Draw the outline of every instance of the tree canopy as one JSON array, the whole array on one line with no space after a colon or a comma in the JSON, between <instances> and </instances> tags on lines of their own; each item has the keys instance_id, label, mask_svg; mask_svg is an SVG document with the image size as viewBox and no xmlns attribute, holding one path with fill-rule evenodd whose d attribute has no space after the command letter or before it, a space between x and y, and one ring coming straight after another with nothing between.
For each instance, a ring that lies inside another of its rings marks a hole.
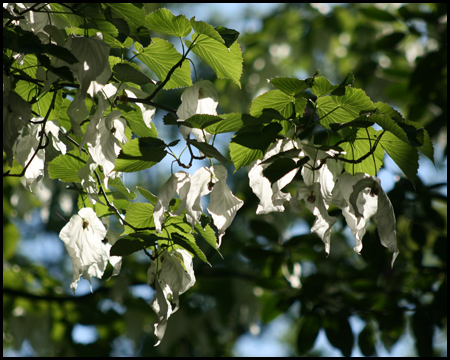
<instances>
[{"instance_id":1,"label":"tree canopy","mask_svg":"<svg viewBox=\"0 0 450 360\"><path fill-rule=\"evenodd\" d=\"M446 355L447 307L447 199L446 195L447 53L447 8L445 4L374 5L370 4L283 4L261 19L261 29L241 33L231 28L220 14L206 22L198 15L188 18L180 4L79 3L75 4L4 4L3 19L3 294L4 352L28 348L36 356L231 356L238 339L245 333L259 334L281 314L289 318L291 329L280 337L290 355L321 355L324 347L316 341L323 332L330 345L346 356L358 353L369 357L391 350L410 331L416 345L406 355ZM75 334L78 328L91 330L89 340L81 343ZM357 332L352 325L356 319L364 326Z\"/></svg>"}]
</instances>

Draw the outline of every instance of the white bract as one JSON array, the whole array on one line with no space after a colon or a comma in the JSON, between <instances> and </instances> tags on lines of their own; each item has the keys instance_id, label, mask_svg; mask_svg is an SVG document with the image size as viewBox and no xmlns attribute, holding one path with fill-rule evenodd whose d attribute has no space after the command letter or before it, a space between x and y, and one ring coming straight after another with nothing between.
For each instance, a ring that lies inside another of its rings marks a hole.
<instances>
[{"instance_id":1,"label":"white bract","mask_svg":"<svg viewBox=\"0 0 450 360\"><path fill-rule=\"evenodd\" d=\"M293 141L288 139L278 140L278 141L270 147L262 159L263 160L257 160L252 163L248 174L250 187L257 197L259 198L260 202L256 211L256 214L266 214L272 212L283 212L285 209L283 203L291 200L291 194L280 191L292 181L299 169L294 169L272 184L263 174L263 172L270 164L263 164L263 162L276 154L297 148L299 149L299 154L297 159L292 160L297 161L305 154L300 150L301 146L300 141Z\"/></svg>"},{"instance_id":2,"label":"white bract","mask_svg":"<svg viewBox=\"0 0 450 360\"><path fill-rule=\"evenodd\" d=\"M328 214L325 201L320 190L320 182L315 182L309 185L298 187L296 196L300 200L304 200L306 207L317 217L311 229L311 232L316 233L321 238L325 245L325 251L328 255L330 252L330 245L331 229L333 225L337 220L336 218L331 216Z\"/></svg>"},{"instance_id":3,"label":"white bract","mask_svg":"<svg viewBox=\"0 0 450 360\"><path fill-rule=\"evenodd\" d=\"M307 145L303 145L304 152L311 158L302 169L301 173L306 185L309 186L316 182L320 183L320 191L325 202L327 210L332 198L332 191L335 185L337 178L342 171L343 165L340 161L328 158L326 157L333 156L333 157L337 154L345 154L345 152L341 153L333 150L326 151L319 150L314 147ZM327 158L325 162L321 164L322 160Z\"/></svg>"},{"instance_id":4,"label":"white bract","mask_svg":"<svg viewBox=\"0 0 450 360\"><path fill-rule=\"evenodd\" d=\"M209 80L202 80L197 82L192 86L186 89L181 96L181 100L182 102L177 111L178 121L182 122L194 115L199 114L217 115L218 95L216 88ZM183 137L187 138L191 132L198 142L209 142L212 135L201 129L196 129L181 125L180 127L180 131Z\"/></svg>"},{"instance_id":5,"label":"white bract","mask_svg":"<svg viewBox=\"0 0 450 360\"><path fill-rule=\"evenodd\" d=\"M378 231L382 245L386 247L393 252L392 267L399 252L397 247L396 234L396 220L392 205L387 195L381 187L380 179L363 173L358 173L353 176L348 173L344 173L339 176L336 186L333 191L333 203L341 209L347 223L356 239L355 252L359 254L362 248L362 240L371 217L375 214L378 225Z\"/></svg>"},{"instance_id":6,"label":"white bract","mask_svg":"<svg viewBox=\"0 0 450 360\"><path fill-rule=\"evenodd\" d=\"M72 262L74 273L71 288L74 293L77 287L78 282L81 276L91 282L91 277L94 276L98 278L102 277L110 257L109 252L111 245L104 242L107 232L105 227L97 216L92 208L84 208L79 210L78 214L72 216L69 222L64 226L59 235L60 238L64 243ZM112 263L115 269L114 276L120 270L119 259L113 258ZM92 290L92 282L91 284L91 292Z\"/></svg>"},{"instance_id":7,"label":"white bract","mask_svg":"<svg viewBox=\"0 0 450 360\"><path fill-rule=\"evenodd\" d=\"M161 232L164 219L164 213L168 211L170 201L176 192L179 196L181 200L180 208L170 215L179 215L186 209L186 220L193 227L199 222L203 212L203 208L201 202L201 198L207 194L211 194L208 209L213 221L219 232L218 242L218 247L220 247L223 235L232 222L237 212L243 205L243 201L234 196L226 183L227 171L225 167L221 165L215 165L209 168L203 167L197 170L191 177L182 170L172 175L166 183L161 187L153 213L153 217L156 230Z\"/></svg>"},{"instance_id":8,"label":"white bract","mask_svg":"<svg viewBox=\"0 0 450 360\"><path fill-rule=\"evenodd\" d=\"M115 110L108 114L105 118L101 118L96 126L89 127L83 139L83 142L87 143L89 152L95 162L103 167L104 176L104 184L107 189L109 178L115 178L117 174L113 171L116 159L120 152L121 148L121 143L125 143L128 141L125 135L126 121L118 116L122 115L120 110Z\"/></svg>"},{"instance_id":9,"label":"white bract","mask_svg":"<svg viewBox=\"0 0 450 360\"><path fill-rule=\"evenodd\" d=\"M103 41L102 33L98 33L97 36L87 37L72 35L69 36L66 46L77 59L77 63L68 65L73 73L75 78L79 82L80 87L77 91L74 99L68 107L67 112L71 120L72 127L77 136L82 136L80 124L89 114L86 107L85 100L86 95L93 81L105 84L111 75L111 68L109 64L109 58L110 46Z\"/></svg>"},{"instance_id":10,"label":"white bract","mask_svg":"<svg viewBox=\"0 0 450 360\"><path fill-rule=\"evenodd\" d=\"M167 182L162 186L158 194L157 202L154 208L153 216L155 227L158 232L161 232L162 228L162 224L164 220L164 213L168 211L170 201L174 195L175 191L179 195L182 201L178 211L183 211L186 207L186 198L190 188L190 175L183 171L179 171L171 176Z\"/></svg>"},{"instance_id":11,"label":"white bract","mask_svg":"<svg viewBox=\"0 0 450 360\"><path fill-rule=\"evenodd\" d=\"M43 125L31 123L24 127L23 132L23 136L19 136L12 151L15 152L17 162L24 167L29 163L24 175L27 188L32 192L32 185L40 181L44 175L44 168L46 153L53 151L59 154L66 154L66 145L58 138L59 128L52 122L47 120L44 131L45 135L41 135ZM34 122L43 122L44 118L40 117L35 117L31 119ZM42 146L48 145L47 146L38 150L41 136L44 136Z\"/></svg>"},{"instance_id":12,"label":"white bract","mask_svg":"<svg viewBox=\"0 0 450 360\"><path fill-rule=\"evenodd\" d=\"M213 170L215 175L218 180L214 185L210 197L210 203L207 208L213 220L214 225L216 226L219 232L218 241L218 247L220 247L225 231L231 224L238 210L242 207L244 202L233 195L226 182L227 175L227 171L225 167L221 165L214 165Z\"/></svg>"},{"instance_id":13,"label":"white bract","mask_svg":"<svg viewBox=\"0 0 450 360\"><path fill-rule=\"evenodd\" d=\"M194 275L192 257L186 250L182 249L165 250L157 256L157 258L151 262L151 266L148 270L148 284L157 291L152 301L151 306L158 317L158 321L155 325L155 334L158 340L155 346L159 345L164 336L166 330L168 318L179 309L179 296L193 286L196 280Z\"/></svg>"}]
</instances>

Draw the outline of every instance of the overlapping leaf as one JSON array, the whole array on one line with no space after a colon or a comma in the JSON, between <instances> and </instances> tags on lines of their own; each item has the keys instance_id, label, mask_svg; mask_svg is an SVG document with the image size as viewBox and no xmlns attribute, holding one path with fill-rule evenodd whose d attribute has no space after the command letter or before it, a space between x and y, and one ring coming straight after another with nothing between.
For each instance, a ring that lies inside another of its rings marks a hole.
<instances>
[{"instance_id":1,"label":"overlapping leaf","mask_svg":"<svg viewBox=\"0 0 450 360\"><path fill-rule=\"evenodd\" d=\"M369 153L373 149L376 140L382 131L377 132L374 128L369 128L367 129L358 129L355 135L347 142L345 142L340 145L346 153L345 158L353 161L357 161ZM358 172L362 172L371 175L376 175L383 163L384 155L384 149L378 144L373 154L358 162L354 163L344 163L344 167L347 172L354 174ZM367 133L367 131L370 137L370 142Z\"/></svg>"},{"instance_id":2,"label":"overlapping leaf","mask_svg":"<svg viewBox=\"0 0 450 360\"><path fill-rule=\"evenodd\" d=\"M165 157L167 153L164 149L166 145L162 140L154 138L137 138L139 139L134 139L124 145L116 161L114 171L130 172L134 172L146 169L154 165L159 162Z\"/></svg>"},{"instance_id":3,"label":"overlapping leaf","mask_svg":"<svg viewBox=\"0 0 450 360\"><path fill-rule=\"evenodd\" d=\"M68 151L65 155L61 155L54 159L50 162L48 170L50 178L55 179L59 179L65 182L82 182L77 173L80 169L84 167L89 158L89 156L82 152L81 153L77 150Z\"/></svg>"},{"instance_id":4,"label":"overlapping leaf","mask_svg":"<svg viewBox=\"0 0 450 360\"><path fill-rule=\"evenodd\" d=\"M136 54L138 58L154 72L160 81L164 81L172 67L178 63L182 57L182 55L178 53L173 44L165 40L157 38L152 38L152 44L145 48L143 52ZM164 87L164 89L172 89L182 87L191 86L192 82L190 74L190 67L188 61L184 61L181 66L174 71L170 79Z\"/></svg>"},{"instance_id":5,"label":"overlapping leaf","mask_svg":"<svg viewBox=\"0 0 450 360\"><path fill-rule=\"evenodd\" d=\"M243 63L242 53L237 42L233 43L229 49L221 42L209 36L195 33L192 36L195 42L195 46L191 49L194 53L202 58L215 72L218 78L230 79L241 88L240 79L242 71L242 61ZM193 42L186 40L186 44L190 47Z\"/></svg>"},{"instance_id":6,"label":"overlapping leaf","mask_svg":"<svg viewBox=\"0 0 450 360\"><path fill-rule=\"evenodd\" d=\"M147 15L145 19L147 28L153 31L156 31L167 34L171 36L180 37L184 37L190 34L192 28L191 24L187 18L183 15L176 16L168 9L163 8L157 10L151 14Z\"/></svg>"},{"instance_id":7,"label":"overlapping leaf","mask_svg":"<svg viewBox=\"0 0 450 360\"><path fill-rule=\"evenodd\" d=\"M336 95L325 96L317 98L317 113L320 119L320 122L324 127L329 128L330 123L342 123L351 121L357 118L361 111L368 111L376 109L373 103L363 90L347 87L345 90L345 95L340 96Z\"/></svg>"}]
</instances>

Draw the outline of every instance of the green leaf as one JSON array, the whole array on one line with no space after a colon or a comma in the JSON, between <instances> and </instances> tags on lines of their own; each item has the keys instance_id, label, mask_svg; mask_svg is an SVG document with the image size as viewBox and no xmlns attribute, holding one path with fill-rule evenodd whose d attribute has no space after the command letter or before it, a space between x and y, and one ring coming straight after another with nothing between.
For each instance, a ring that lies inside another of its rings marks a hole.
<instances>
[{"instance_id":1,"label":"green leaf","mask_svg":"<svg viewBox=\"0 0 450 360\"><path fill-rule=\"evenodd\" d=\"M366 129L358 129L355 135L347 142L340 144L343 150L347 153L344 157L350 160L357 160L369 153L374 144L377 137L381 135L382 131L378 132L372 128ZM384 155L384 148L378 144L374 153L369 156L360 162L355 164L351 163L344 163L344 167L346 171L352 174L360 172L375 176L383 163ZM371 141L368 140L367 131L368 131Z\"/></svg>"},{"instance_id":2,"label":"green leaf","mask_svg":"<svg viewBox=\"0 0 450 360\"><path fill-rule=\"evenodd\" d=\"M299 157L299 153L301 150L295 148L290 150L278 153L263 161L262 164L271 164L282 158L289 159L294 159Z\"/></svg>"},{"instance_id":3,"label":"green leaf","mask_svg":"<svg viewBox=\"0 0 450 360\"><path fill-rule=\"evenodd\" d=\"M322 76L319 76L314 78L314 82L311 88L311 92L317 96L318 97L320 97L329 94L339 87L339 85L332 85L329 80Z\"/></svg>"},{"instance_id":4,"label":"green leaf","mask_svg":"<svg viewBox=\"0 0 450 360\"><path fill-rule=\"evenodd\" d=\"M157 138L158 134L155 124L151 122L151 127L148 127L144 121L141 109L137 105L133 104L132 106L122 104L118 104L116 107L122 111L122 117L126 119L129 126L135 135L142 137L146 137Z\"/></svg>"},{"instance_id":5,"label":"green leaf","mask_svg":"<svg viewBox=\"0 0 450 360\"><path fill-rule=\"evenodd\" d=\"M350 357L351 356L354 340L354 336L349 322L347 317L343 315L340 315L329 312L323 317L323 326L324 326L326 335L330 343L335 347L341 350L342 354L346 357Z\"/></svg>"},{"instance_id":6,"label":"green leaf","mask_svg":"<svg viewBox=\"0 0 450 360\"><path fill-rule=\"evenodd\" d=\"M197 37L198 34L194 34L192 38L195 39L195 46L191 49L194 53L202 58L215 72L218 78L231 80L241 88L241 85L239 80L242 72L242 64L243 60L241 51L238 43L236 42L228 49L221 43L210 37L201 34ZM187 46L191 46L192 42L186 40Z\"/></svg>"},{"instance_id":7,"label":"green leaf","mask_svg":"<svg viewBox=\"0 0 450 360\"><path fill-rule=\"evenodd\" d=\"M128 206L127 211L125 216L125 220L132 226L136 228L154 228L153 213L154 206L152 204L144 203L133 203ZM124 234L130 234L135 233L135 230L125 224ZM154 231L149 229L148 229L142 231Z\"/></svg>"},{"instance_id":8,"label":"green leaf","mask_svg":"<svg viewBox=\"0 0 450 360\"><path fill-rule=\"evenodd\" d=\"M291 171L298 168L297 164L294 160L287 158L280 158L271 164L267 168L263 170L263 174L272 184L284 176Z\"/></svg>"},{"instance_id":9,"label":"green leaf","mask_svg":"<svg viewBox=\"0 0 450 360\"><path fill-rule=\"evenodd\" d=\"M143 51L135 55L154 72L160 81L164 81L172 67L178 63L182 57L175 48L173 44L165 40L153 37L152 42L154 42L147 47ZM179 66L173 73L170 79L164 87L167 90L182 87L191 86L192 84L189 62L187 61L183 61L181 68Z\"/></svg>"},{"instance_id":10,"label":"green leaf","mask_svg":"<svg viewBox=\"0 0 450 360\"><path fill-rule=\"evenodd\" d=\"M316 339L322 324L322 321L320 315L316 313L309 313L302 316L300 322L298 334L297 339L297 350L300 355L304 355L313 348Z\"/></svg>"},{"instance_id":11,"label":"green leaf","mask_svg":"<svg viewBox=\"0 0 450 360\"><path fill-rule=\"evenodd\" d=\"M199 222L197 223L194 228L198 237L199 237L205 241L210 245L216 250L218 250L218 243L216 235L214 231L210 226L208 223L203 229Z\"/></svg>"},{"instance_id":12,"label":"green leaf","mask_svg":"<svg viewBox=\"0 0 450 360\"><path fill-rule=\"evenodd\" d=\"M374 110L375 106L363 90L352 88L345 88L345 95L340 96L336 95L325 96L318 98L316 103L317 107L317 112L320 118L320 122L324 127L329 128L331 123L340 123L349 122L359 117L360 112L364 110Z\"/></svg>"},{"instance_id":13,"label":"green leaf","mask_svg":"<svg viewBox=\"0 0 450 360\"><path fill-rule=\"evenodd\" d=\"M130 3L107 3L106 5L110 7L113 11L113 12L116 17L125 19L129 23L133 24L137 27L146 27L145 15L143 10L134 5Z\"/></svg>"},{"instance_id":14,"label":"green leaf","mask_svg":"<svg viewBox=\"0 0 450 360\"><path fill-rule=\"evenodd\" d=\"M217 42L224 44L225 42L224 40L216 29L215 29L210 25L205 22L201 21L196 21L194 17L190 19L190 22L196 34L192 35L191 39L195 39L196 35L199 34L204 35L216 41Z\"/></svg>"},{"instance_id":15,"label":"green leaf","mask_svg":"<svg viewBox=\"0 0 450 360\"><path fill-rule=\"evenodd\" d=\"M139 69L136 64L121 63L114 65L113 69L112 69L116 78L121 82L130 82L141 86L152 82L150 78L141 71Z\"/></svg>"},{"instance_id":16,"label":"green leaf","mask_svg":"<svg viewBox=\"0 0 450 360\"><path fill-rule=\"evenodd\" d=\"M208 157L217 159L219 161L224 164L228 163L228 160L213 146L204 142L198 142L195 140L188 140L189 144L193 145L194 146Z\"/></svg>"},{"instance_id":17,"label":"green leaf","mask_svg":"<svg viewBox=\"0 0 450 360\"><path fill-rule=\"evenodd\" d=\"M330 124L330 128L334 131L336 131L336 132L345 128L350 127L367 128L372 126L376 123L374 122L369 121L365 118L362 119L358 118L357 119L346 123L342 123L340 124L334 123Z\"/></svg>"},{"instance_id":18,"label":"green leaf","mask_svg":"<svg viewBox=\"0 0 450 360\"><path fill-rule=\"evenodd\" d=\"M390 51L394 49L404 38L406 34L402 32L395 32L381 38L376 41L375 45L375 49L378 50L385 50Z\"/></svg>"},{"instance_id":19,"label":"green leaf","mask_svg":"<svg viewBox=\"0 0 450 360\"><path fill-rule=\"evenodd\" d=\"M149 191L139 186L136 186L136 187L142 196L143 195L151 204L155 205L157 201L157 196L156 196Z\"/></svg>"},{"instance_id":20,"label":"green leaf","mask_svg":"<svg viewBox=\"0 0 450 360\"><path fill-rule=\"evenodd\" d=\"M249 164L255 160L262 158L266 150L275 140L278 133L282 130L282 126L278 123L272 123L259 130L251 130L254 128L247 129L245 128L240 130L232 139L230 146L230 155L236 171L240 168Z\"/></svg>"},{"instance_id":21,"label":"green leaf","mask_svg":"<svg viewBox=\"0 0 450 360\"><path fill-rule=\"evenodd\" d=\"M270 83L279 90L280 90L287 95L294 96L304 91L309 88L311 83L312 83L312 79L300 80L296 78L288 77L278 77L270 79Z\"/></svg>"},{"instance_id":22,"label":"green leaf","mask_svg":"<svg viewBox=\"0 0 450 360\"><path fill-rule=\"evenodd\" d=\"M406 135L407 142L413 146L417 146L417 149L425 155L434 163L434 150L428 133L425 129L421 128L419 124L411 121L406 121L401 114L385 103L377 102L375 105L377 109L385 115L389 115L393 121L403 129ZM387 126L386 130L390 131L397 135L395 130L399 130L395 128L392 130ZM405 141L405 139L402 133L398 137ZM405 124L406 126L400 125Z\"/></svg>"},{"instance_id":23,"label":"green leaf","mask_svg":"<svg viewBox=\"0 0 450 360\"><path fill-rule=\"evenodd\" d=\"M110 252L110 256L125 256L144 249L151 246L153 246L157 243L158 236L153 234L144 234L134 233L120 239L111 247Z\"/></svg>"},{"instance_id":24,"label":"green leaf","mask_svg":"<svg viewBox=\"0 0 450 360\"><path fill-rule=\"evenodd\" d=\"M114 171L131 172L139 171L150 167L161 161L165 157L167 153L164 149L166 145L162 140L154 138L137 138L139 139L134 139L124 145L116 161Z\"/></svg>"},{"instance_id":25,"label":"green leaf","mask_svg":"<svg viewBox=\"0 0 450 360\"><path fill-rule=\"evenodd\" d=\"M84 167L89 158L89 156L82 152L81 153L77 150L68 151L65 155L61 155L52 160L49 164L48 170L50 178L55 179L59 179L64 182L82 182L77 173L80 169Z\"/></svg>"},{"instance_id":26,"label":"green leaf","mask_svg":"<svg viewBox=\"0 0 450 360\"><path fill-rule=\"evenodd\" d=\"M398 138L390 132L385 132L380 140L380 144L392 159L399 167L403 172L408 179L414 184L417 178L416 176L419 165L418 162L418 155L417 150Z\"/></svg>"},{"instance_id":27,"label":"green leaf","mask_svg":"<svg viewBox=\"0 0 450 360\"><path fill-rule=\"evenodd\" d=\"M163 118L163 123L166 125L179 125L181 124L177 121L177 117L172 113L167 113Z\"/></svg>"},{"instance_id":28,"label":"green leaf","mask_svg":"<svg viewBox=\"0 0 450 360\"><path fill-rule=\"evenodd\" d=\"M396 17L387 11L378 8L373 6L367 6L365 7L361 7L360 6L359 11L367 17L371 19L386 22L393 21L397 21Z\"/></svg>"},{"instance_id":29,"label":"green leaf","mask_svg":"<svg viewBox=\"0 0 450 360\"><path fill-rule=\"evenodd\" d=\"M265 221L259 220L252 220L249 224L254 234L258 236L262 236L271 241L275 243L277 243L280 236L279 232L277 230L271 223Z\"/></svg>"},{"instance_id":30,"label":"green leaf","mask_svg":"<svg viewBox=\"0 0 450 360\"><path fill-rule=\"evenodd\" d=\"M164 235L166 232L170 238L176 243L183 246L187 243L197 256L205 263L209 264L205 255L196 243L195 237L190 233L192 229L191 225L185 221L185 216L183 215L174 217L170 217L164 222L162 231Z\"/></svg>"},{"instance_id":31,"label":"green leaf","mask_svg":"<svg viewBox=\"0 0 450 360\"><path fill-rule=\"evenodd\" d=\"M214 29L220 34L220 35L224 41L226 47L228 48L237 40L239 36L239 32L235 31L236 30L226 28L222 26L219 26Z\"/></svg>"},{"instance_id":32,"label":"green leaf","mask_svg":"<svg viewBox=\"0 0 450 360\"><path fill-rule=\"evenodd\" d=\"M360 333L358 337L358 345L361 351L364 356L371 356L376 355L376 347L375 349L376 341L376 335L372 325L368 323Z\"/></svg>"},{"instance_id":33,"label":"green leaf","mask_svg":"<svg viewBox=\"0 0 450 360\"><path fill-rule=\"evenodd\" d=\"M157 31L163 33L176 37L184 37L190 34L192 28L191 24L187 18L183 15L175 16L169 9L161 8L150 14L145 17L147 28L153 31Z\"/></svg>"},{"instance_id":34,"label":"green leaf","mask_svg":"<svg viewBox=\"0 0 450 360\"><path fill-rule=\"evenodd\" d=\"M44 44L42 45L43 49L43 53L44 52L66 62L69 64L73 64L78 62L78 59L67 49L57 45L53 44Z\"/></svg>"},{"instance_id":35,"label":"green leaf","mask_svg":"<svg viewBox=\"0 0 450 360\"><path fill-rule=\"evenodd\" d=\"M197 114L195 115L194 115L182 122L176 123L192 128L204 129L207 127L223 120L221 116L210 115L204 114Z\"/></svg>"},{"instance_id":36,"label":"green leaf","mask_svg":"<svg viewBox=\"0 0 450 360\"><path fill-rule=\"evenodd\" d=\"M186 243L200 259L205 263L209 265L211 264L207 260L206 256L196 243L195 238L190 234L185 233L183 234L176 232L171 233L172 239L176 244L178 244L184 247Z\"/></svg>"},{"instance_id":37,"label":"green leaf","mask_svg":"<svg viewBox=\"0 0 450 360\"><path fill-rule=\"evenodd\" d=\"M264 109L273 109L277 110L280 114L287 118L291 117L294 112L295 106L295 98L292 96L286 94L280 90L271 90L257 97L252 103L250 111L251 115L256 117L261 115Z\"/></svg>"},{"instance_id":38,"label":"green leaf","mask_svg":"<svg viewBox=\"0 0 450 360\"><path fill-rule=\"evenodd\" d=\"M126 199L132 200L136 198L136 193L131 191L123 184L122 180L118 177L117 177L113 179L109 179L109 180L108 184L116 189L122 194L124 195Z\"/></svg>"},{"instance_id":39,"label":"green leaf","mask_svg":"<svg viewBox=\"0 0 450 360\"><path fill-rule=\"evenodd\" d=\"M211 134L217 134L231 132L235 132L242 128L244 124L242 118L243 114L239 113L231 113L227 114L221 114L220 117L224 120L213 124L206 127L205 130Z\"/></svg>"}]
</instances>

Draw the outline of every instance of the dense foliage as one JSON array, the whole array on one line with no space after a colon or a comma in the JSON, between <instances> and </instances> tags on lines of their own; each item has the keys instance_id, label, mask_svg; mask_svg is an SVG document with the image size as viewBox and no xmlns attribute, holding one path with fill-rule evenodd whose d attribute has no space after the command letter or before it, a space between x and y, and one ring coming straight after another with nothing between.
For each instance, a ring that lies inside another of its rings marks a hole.
<instances>
[{"instance_id":1,"label":"dense foliage","mask_svg":"<svg viewBox=\"0 0 450 360\"><path fill-rule=\"evenodd\" d=\"M237 338L248 330L264 326L283 313L291 316L295 331L283 336L295 355L310 354L321 328L330 343L348 357L356 344L363 355L375 355L382 344L389 351L410 326L416 342L415 354L426 356L436 354L435 334L446 332L446 197L440 190L442 183L428 185L417 175L420 154L439 168L447 148L438 143L446 127L446 5L408 5L384 10L371 6L313 7L309 5L285 5L264 20L262 30L242 36L235 30L180 15L155 4L53 4L6 4L3 12L4 276L4 348L20 348L26 339L37 355L165 355L229 355ZM35 207L42 210L47 233L56 232L72 266L49 260L36 263L19 236L19 227ZM386 153L401 171L387 195L377 175L385 169ZM97 340L87 345L74 342L73 329L79 324L96 326ZM81 282L91 281L91 293L72 296ZM356 334L349 323L352 316L363 321L364 329ZM141 285L151 293L150 300L135 290ZM308 232L298 232L307 223Z\"/></svg>"}]
</instances>

